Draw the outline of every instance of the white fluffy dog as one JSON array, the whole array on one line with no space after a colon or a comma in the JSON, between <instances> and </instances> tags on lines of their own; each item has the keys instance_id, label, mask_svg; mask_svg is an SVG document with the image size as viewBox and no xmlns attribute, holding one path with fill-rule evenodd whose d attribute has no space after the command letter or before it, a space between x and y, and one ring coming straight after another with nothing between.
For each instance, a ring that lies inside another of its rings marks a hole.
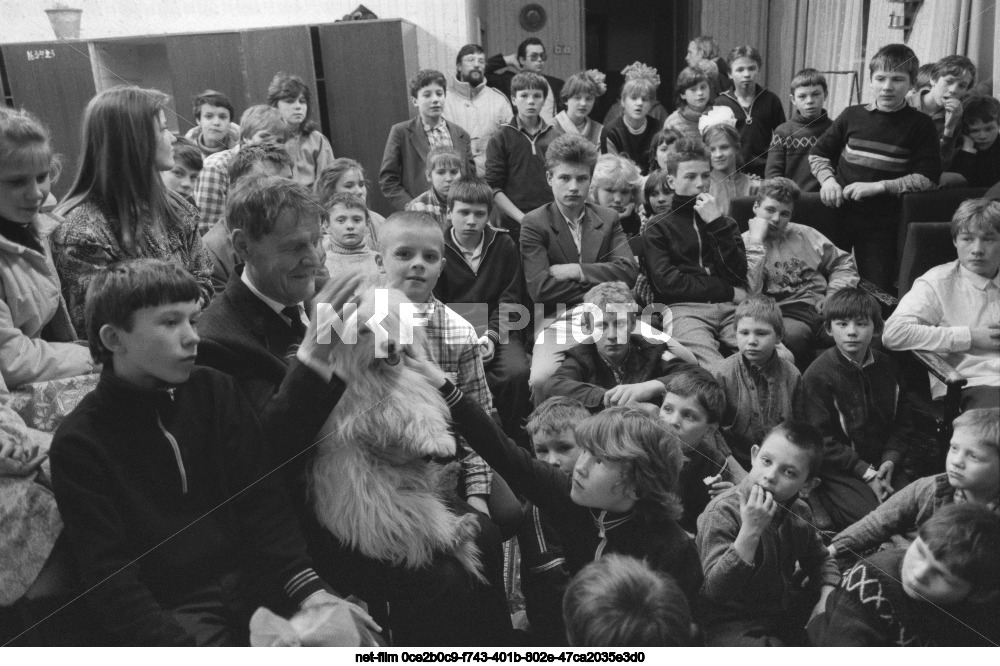
<instances>
[{"instance_id":1,"label":"white fluffy dog","mask_svg":"<svg viewBox=\"0 0 1000 666\"><path fill-rule=\"evenodd\" d=\"M361 294L357 312L346 319L347 330L357 325L357 344L340 344L334 359L336 373L346 380L347 390L322 428L311 475L316 513L321 523L343 542L371 558L414 569L429 565L437 552L454 555L470 573L483 581L478 549L473 541L479 528L474 515L459 516L449 510L443 500L449 478L441 465L426 460L428 456L450 456L455 454L455 439L448 431L449 409L439 394L422 376L402 361L404 353L423 358L423 330L415 326L412 344L401 340L399 305L407 300L399 291L373 289ZM380 324L383 331L373 332L366 324L375 313L389 310Z\"/></svg>"}]
</instances>

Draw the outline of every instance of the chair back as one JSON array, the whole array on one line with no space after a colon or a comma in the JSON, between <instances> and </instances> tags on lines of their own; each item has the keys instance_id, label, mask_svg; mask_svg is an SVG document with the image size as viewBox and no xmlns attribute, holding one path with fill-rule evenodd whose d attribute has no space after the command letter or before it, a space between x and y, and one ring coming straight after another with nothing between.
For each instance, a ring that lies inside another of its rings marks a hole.
<instances>
[{"instance_id":1,"label":"chair back","mask_svg":"<svg viewBox=\"0 0 1000 666\"><path fill-rule=\"evenodd\" d=\"M821 233L840 248L845 249L841 233L840 233L835 210L823 204L818 193L804 193L795 204L792 216L792 221L815 229ZM730 200L730 216L737 221L741 232L747 231L749 221L753 216L753 206L755 202L755 197L740 197Z\"/></svg>"},{"instance_id":2,"label":"chair back","mask_svg":"<svg viewBox=\"0 0 1000 666\"><path fill-rule=\"evenodd\" d=\"M986 188L950 188L924 192L916 192L904 194L901 198L900 211L900 220L897 239L897 256L902 257L905 250L907 234L907 229L912 223L935 222L950 222L959 205L967 199L976 198L982 198L986 193Z\"/></svg>"},{"instance_id":3,"label":"chair back","mask_svg":"<svg viewBox=\"0 0 1000 666\"><path fill-rule=\"evenodd\" d=\"M950 230L950 222L917 222L907 226L907 235L900 261L900 268L898 278L898 292L900 299L909 291L915 280L933 267L957 260L957 252L952 240Z\"/></svg>"}]
</instances>

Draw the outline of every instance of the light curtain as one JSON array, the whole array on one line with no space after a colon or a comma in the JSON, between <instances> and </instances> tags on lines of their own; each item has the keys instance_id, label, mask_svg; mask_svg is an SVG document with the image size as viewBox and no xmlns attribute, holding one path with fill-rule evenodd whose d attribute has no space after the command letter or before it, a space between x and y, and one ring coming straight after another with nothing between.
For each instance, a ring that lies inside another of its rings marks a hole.
<instances>
[{"instance_id":1,"label":"light curtain","mask_svg":"<svg viewBox=\"0 0 1000 666\"><path fill-rule=\"evenodd\" d=\"M852 71L857 73L861 92L865 89L866 79L862 72L863 0L809 0L807 11L807 30L804 48L804 65L827 71ZM853 77L848 75L828 75L829 94L826 108L829 115L834 118L849 105L859 103L857 96L851 97Z\"/></svg>"}]
</instances>

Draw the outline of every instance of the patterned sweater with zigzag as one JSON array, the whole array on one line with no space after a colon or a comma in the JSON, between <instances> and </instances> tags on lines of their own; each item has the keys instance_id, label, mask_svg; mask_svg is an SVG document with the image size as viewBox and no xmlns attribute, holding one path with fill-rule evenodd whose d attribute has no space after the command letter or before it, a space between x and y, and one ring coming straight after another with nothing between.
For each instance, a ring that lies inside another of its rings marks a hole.
<instances>
[{"instance_id":1,"label":"patterned sweater with zigzag","mask_svg":"<svg viewBox=\"0 0 1000 666\"><path fill-rule=\"evenodd\" d=\"M764 178L785 177L794 181L803 192L819 192L820 184L812 172L808 159L810 151L833 122L823 110L820 116L811 120L804 119L797 109L790 120L778 126L774 131L768 153Z\"/></svg>"},{"instance_id":2,"label":"patterned sweater with zigzag","mask_svg":"<svg viewBox=\"0 0 1000 666\"><path fill-rule=\"evenodd\" d=\"M906 549L882 551L859 562L844 575L838 588L828 596L825 612L815 617L807 627L810 643L820 647L847 646L992 646L1000 642L1000 617L996 602L989 605L958 604L954 606L938 607L927 601L912 599L904 590L900 581L902 564Z\"/></svg>"}]
</instances>

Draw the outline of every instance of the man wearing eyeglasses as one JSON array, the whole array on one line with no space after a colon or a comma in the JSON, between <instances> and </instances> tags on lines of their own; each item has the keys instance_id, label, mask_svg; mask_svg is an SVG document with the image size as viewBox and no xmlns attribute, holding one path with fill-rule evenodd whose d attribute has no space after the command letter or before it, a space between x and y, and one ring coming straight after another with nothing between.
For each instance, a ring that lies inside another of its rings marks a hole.
<instances>
[{"instance_id":1,"label":"man wearing eyeglasses","mask_svg":"<svg viewBox=\"0 0 1000 666\"><path fill-rule=\"evenodd\" d=\"M553 123L555 116L562 108L561 91L564 83L562 79L544 74L547 55L544 45L538 37L528 37L518 47L517 53L505 56L500 54L491 57L486 63L486 76L487 84L497 89L508 98L510 97L510 83L516 71L530 71L543 76L549 85L549 92L545 99L540 115L549 124Z\"/></svg>"},{"instance_id":2,"label":"man wearing eyeglasses","mask_svg":"<svg viewBox=\"0 0 1000 666\"><path fill-rule=\"evenodd\" d=\"M477 44L467 44L459 50L456 61L456 74L448 79L448 93L445 97L443 116L447 120L465 129L471 137L471 150L476 166L477 174L482 178L485 174L486 148L492 135L500 125L510 120L512 111L509 99L497 90L487 86L485 73L487 65L484 49Z\"/></svg>"}]
</instances>

